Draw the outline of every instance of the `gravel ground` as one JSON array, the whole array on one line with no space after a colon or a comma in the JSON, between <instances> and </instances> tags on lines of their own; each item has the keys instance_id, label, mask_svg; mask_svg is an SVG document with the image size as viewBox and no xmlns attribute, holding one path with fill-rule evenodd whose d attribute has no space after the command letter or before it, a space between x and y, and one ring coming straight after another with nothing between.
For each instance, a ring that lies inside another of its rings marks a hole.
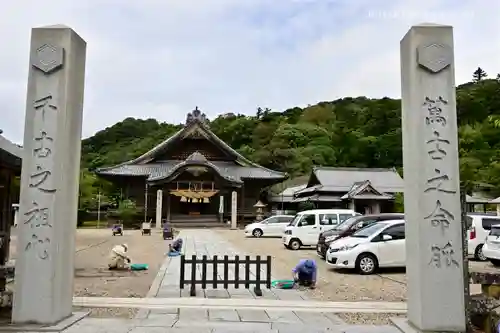
<instances>
[{"instance_id":1,"label":"gravel ground","mask_svg":"<svg viewBox=\"0 0 500 333\"><path fill-rule=\"evenodd\" d=\"M292 268L297 264L299 260L308 258L315 259L318 265L318 280L316 289L307 291L308 296L316 300L335 301L383 301L406 302L406 277L404 269L383 270L376 275L364 276L348 270L339 271L331 269L325 262L317 256L315 249L303 249L294 251L284 248L279 238L246 238L242 231L222 230L216 231L233 244L237 248L251 255L272 255L273 265L273 276L280 279L285 279L292 276ZM341 318L351 324L389 324L389 318L398 316L394 314L340 314ZM486 264L474 262L471 266L477 267Z\"/></svg>"},{"instance_id":2,"label":"gravel ground","mask_svg":"<svg viewBox=\"0 0 500 333\"><path fill-rule=\"evenodd\" d=\"M142 236L140 230L126 230L123 236L112 236L110 229L78 229L76 240L74 296L124 297L145 297L162 263L168 244L162 237L160 232L153 231L152 236ZM107 262L110 250L115 245L125 243L129 246L129 251L132 262L149 264L148 271L127 271L123 272L111 271L107 270ZM114 308L96 308L91 310L91 316L98 317L112 317L133 318L138 309ZM11 245L11 258L15 260L15 251L16 239L14 235Z\"/></svg>"}]
</instances>

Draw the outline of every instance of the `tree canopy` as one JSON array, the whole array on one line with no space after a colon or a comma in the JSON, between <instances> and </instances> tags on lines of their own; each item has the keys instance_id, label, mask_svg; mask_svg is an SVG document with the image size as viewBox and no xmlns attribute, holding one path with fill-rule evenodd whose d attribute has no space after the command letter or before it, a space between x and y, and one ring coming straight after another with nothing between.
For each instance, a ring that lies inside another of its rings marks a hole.
<instances>
[{"instance_id":1,"label":"tree canopy","mask_svg":"<svg viewBox=\"0 0 500 333\"><path fill-rule=\"evenodd\" d=\"M333 101L323 102L303 108L296 107L280 112L274 111L266 107L257 107L255 115L251 116L229 114L215 118L208 124L213 132L232 147L251 160L263 166L288 173L293 177L308 174L314 165L323 166L383 168L396 167L402 169L401 100L388 98L374 99L363 97L348 97ZM474 72L472 81L457 87L457 107L459 131L459 147L461 180L469 186L490 184L494 195L500 195L500 79L486 79L485 71L479 68ZM153 119L145 120L128 118L82 141L82 173L84 180L82 187L90 186L94 190L80 189L86 197L94 195L97 188L105 188L103 192L112 191L101 180L87 176L94 168L113 165L132 159L144 153L179 130L182 126L159 122Z\"/></svg>"}]
</instances>

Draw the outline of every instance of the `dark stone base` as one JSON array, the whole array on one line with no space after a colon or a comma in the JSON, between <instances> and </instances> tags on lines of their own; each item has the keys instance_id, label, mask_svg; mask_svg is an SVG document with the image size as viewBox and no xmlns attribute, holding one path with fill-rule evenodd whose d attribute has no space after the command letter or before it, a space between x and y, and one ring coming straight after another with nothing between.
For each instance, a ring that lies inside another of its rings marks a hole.
<instances>
[{"instance_id":1,"label":"dark stone base","mask_svg":"<svg viewBox=\"0 0 500 333\"><path fill-rule=\"evenodd\" d=\"M75 312L69 317L53 325L44 325L30 324L22 325L12 324L2 325L0 328L0 332L61 332L79 321L85 317L90 313L88 312Z\"/></svg>"}]
</instances>

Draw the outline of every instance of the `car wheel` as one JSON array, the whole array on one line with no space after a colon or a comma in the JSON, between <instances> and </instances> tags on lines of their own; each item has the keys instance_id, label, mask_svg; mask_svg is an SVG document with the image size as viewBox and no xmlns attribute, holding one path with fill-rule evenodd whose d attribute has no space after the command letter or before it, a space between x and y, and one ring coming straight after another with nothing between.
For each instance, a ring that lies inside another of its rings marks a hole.
<instances>
[{"instance_id":1,"label":"car wheel","mask_svg":"<svg viewBox=\"0 0 500 333\"><path fill-rule=\"evenodd\" d=\"M297 239L292 239L289 244L288 247L293 250L299 250L301 246L301 244L299 240Z\"/></svg>"},{"instance_id":2,"label":"car wheel","mask_svg":"<svg viewBox=\"0 0 500 333\"><path fill-rule=\"evenodd\" d=\"M476 248L474 258L477 260L482 261L486 261L487 259L484 254L483 251L483 244L481 244Z\"/></svg>"},{"instance_id":3,"label":"car wheel","mask_svg":"<svg viewBox=\"0 0 500 333\"><path fill-rule=\"evenodd\" d=\"M253 234L254 237L258 238L262 236L263 234L262 230L260 229L255 229L252 234Z\"/></svg>"},{"instance_id":4,"label":"car wheel","mask_svg":"<svg viewBox=\"0 0 500 333\"><path fill-rule=\"evenodd\" d=\"M500 267L500 260L496 259L490 259L490 262L496 267Z\"/></svg>"},{"instance_id":5,"label":"car wheel","mask_svg":"<svg viewBox=\"0 0 500 333\"><path fill-rule=\"evenodd\" d=\"M378 262L375 256L374 256L370 254L363 254L358 257L358 258L356 262L356 267L359 272L364 275L369 275L374 273L378 267Z\"/></svg>"}]
</instances>

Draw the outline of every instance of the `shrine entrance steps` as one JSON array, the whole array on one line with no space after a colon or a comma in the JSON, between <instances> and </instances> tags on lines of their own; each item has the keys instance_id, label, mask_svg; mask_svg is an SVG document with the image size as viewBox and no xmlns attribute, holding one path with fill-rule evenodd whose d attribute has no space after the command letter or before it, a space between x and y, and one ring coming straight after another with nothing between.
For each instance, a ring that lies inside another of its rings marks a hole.
<instances>
[{"instance_id":1,"label":"shrine entrance steps","mask_svg":"<svg viewBox=\"0 0 500 333\"><path fill-rule=\"evenodd\" d=\"M198 229L209 228L229 228L229 225L220 221L220 218L216 215L210 215L206 214L202 215L188 215L176 214L171 216L171 225L175 228L194 228Z\"/></svg>"}]
</instances>

